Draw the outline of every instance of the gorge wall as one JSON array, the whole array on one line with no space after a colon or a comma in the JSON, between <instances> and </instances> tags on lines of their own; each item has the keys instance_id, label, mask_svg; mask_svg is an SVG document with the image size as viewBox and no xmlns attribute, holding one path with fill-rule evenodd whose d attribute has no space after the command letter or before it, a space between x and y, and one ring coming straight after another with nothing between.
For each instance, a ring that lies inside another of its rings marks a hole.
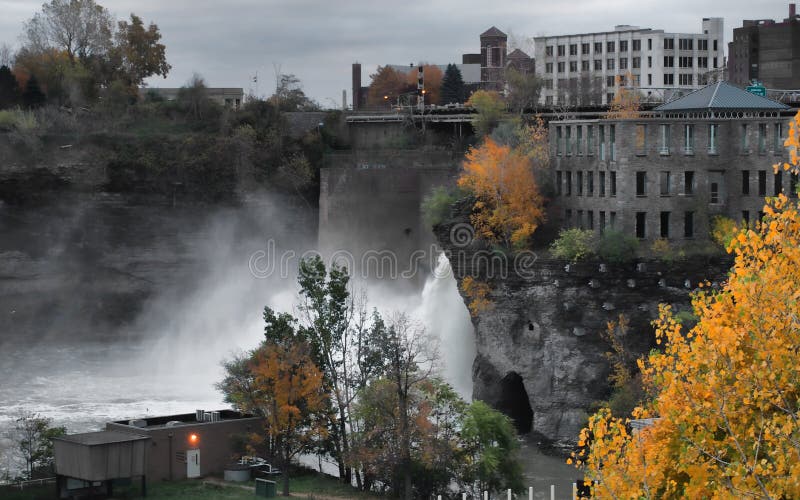
<instances>
[{"instance_id":1,"label":"gorge wall","mask_svg":"<svg viewBox=\"0 0 800 500\"><path fill-rule=\"evenodd\" d=\"M473 365L474 396L511 415L521 432L529 430L546 442L556 446L573 446L592 405L609 396L609 362L603 354L612 349L600 336L608 322L624 314L630 321L630 331L623 341L627 349L642 355L655 346L652 320L657 316L659 303L671 304L675 310L689 309L691 293L702 280L717 282L724 279L731 262L726 259L697 259L671 263L640 259L620 266L592 260L575 264L546 257L546 252L520 254L517 258L494 254L479 242L463 238L470 206L461 202L454 218L436 227L437 238L447 253L457 281L469 276L487 281L491 287L489 298L493 306L473 317L478 353ZM471 300L461 292L466 304Z\"/></svg>"}]
</instances>

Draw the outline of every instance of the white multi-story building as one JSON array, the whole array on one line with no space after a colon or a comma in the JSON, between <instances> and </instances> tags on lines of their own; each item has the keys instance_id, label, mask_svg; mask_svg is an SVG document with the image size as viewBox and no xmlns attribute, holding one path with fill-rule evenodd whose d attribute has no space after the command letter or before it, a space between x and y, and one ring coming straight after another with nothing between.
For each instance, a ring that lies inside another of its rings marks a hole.
<instances>
[{"instance_id":1,"label":"white multi-story building","mask_svg":"<svg viewBox=\"0 0 800 500\"><path fill-rule=\"evenodd\" d=\"M606 32L540 37L535 38L535 72L545 81L539 102L546 105L591 105L608 104L620 86L638 87L641 93L656 100L667 99L677 91L693 90L717 80L725 65L724 56L723 18L703 18L702 32L689 34L673 33L627 25L616 26L614 31Z\"/></svg>"}]
</instances>

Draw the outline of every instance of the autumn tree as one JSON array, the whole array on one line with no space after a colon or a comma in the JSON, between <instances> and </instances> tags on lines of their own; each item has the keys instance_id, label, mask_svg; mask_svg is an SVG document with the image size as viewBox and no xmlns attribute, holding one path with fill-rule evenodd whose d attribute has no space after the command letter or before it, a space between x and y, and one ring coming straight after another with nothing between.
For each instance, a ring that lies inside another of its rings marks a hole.
<instances>
[{"instance_id":1,"label":"autumn tree","mask_svg":"<svg viewBox=\"0 0 800 500\"><path fill-rule=\"evenodd\" d=\"M476 199L471 217L471 221L478 235L491 242L502 244L509 248L520 248L525 246L532 235L545 219L543 200L536 181L531 163L527 155L519 150L495 143L490 137L483 144L470 150L463 164L463 170L458 180L458 185L468 190Z\"/></svg>"},{"instance_id":2,"label":"autumn tree","mask_svg":"<svg viewBox=\"0 0 800 500\"><path fill-rule=\"evenodd\" d=\"M800 210L797 203L782 195L767 200L762 223L740 230L727 247L736 257L728 279L719 291L704 287L693 298L692 305L697 322L687 333L669 307L662 304L656 326L657 341L664 346L663 352L654 352L640 364L644 382L655 397L632 414L636 418L654 417L650 426L631 432L623 419L613 418L607 409L591 417L579 440L589 448L577 457L590 478L597 480L593 493L602 498L795 498L800 496L800 419L799 353L800 281ZM789 147L791 162L779 167L797 171L800 116L796 116L785 145Z\"/></svg>"},{"instance_id":3,"label":"autumn tree","mask_svg":"<svg viewBox=\"0 0 800 500\"><path fill-rule=\"evenodd\" d=\"M477 111L477 115L473 121L473 125L477 136L482 137L491 133L494 128L498 125L505 111L506 107L499 93L492 91L479 90L472 94L465 105L472 107Z\"/></svg>"},{"instance_id":4,"label":"autumn tree","mask_svg":"<svg viewBox=\"0 0 800 500\"><path fill-rule=\"evenodd\" d=\"M400 95L416 89L416 84L412 87L408 84L407 75L401 73L389 66L379 66L374 74L370 75L371 81L369 88L367 99L368 104L373 107L390 106L394 104Z\"/></svg>"},{"instance_id":5,"label":"autumn tree","mask_svg":"<svg viewBox=\"0 0 800 500\"><path fill-rule=\"evenodd\" d=\"M443 74L440 68L434 65L423 64L423 82L425 93L425 104L439 104L441 100L440 96ZM417 89L418 75L418 65L410 69L406 75L407 88L413 91Z\"/></svg>"},{"instance_id":6,"label":"autumn tree","mask_svg":"<svg viewBox=\"0 0 800 500\"><path fill-rule=\"evenodd\" d=\"M118 27L114 37L115 43L112 52L112 57L118 67L122 77L131 87L135 88L141 85L145 78L155 75L166 77L171 67L166 60L165 45L160 43L161 35L157 25L151 23L146 28L140 16L131 13L130 22L123 20L118 22Z\"/></svg>"},{"instance_id":7,"label":"autumn tree","mask_svg":"<svg viewBox=\"0 0 800 500\"><path fill-rule=\"evenodd\" d=\"M254 388L265 419L264 433L253 433L252 440L257 445L263 443L263 439L269 439L281 462L283 471L283 496L289 496L289 469L292 459L301 452L310 451L315 441L326 434L325 420L327 407L322 374L311 358L309 345L301 341L278 344L265 343L252 354L251 365Z\"/></svg>"},{"instance_id":8,"label":"autumn tree","mask_svg":"<svg viewBox=\"0 0 800 500\"><path fill-rule=\"evenodd\" d=\"M624 86L621 76L617 76L615 82L618 89L611 103L609 103L609 111L606 118L613 119L634 119L640 116L641 102L641 95L637 89ZM627 81L631 81L632 77L629 72L626 78Z\"/></svg>"},{"instance_id":9,"label":"autumn tree","mask_svg":"<svg viewBox=\"0 0 800 500\"><path fill-rule=\"evenodd\" d=\"M441 81L439 102L444 105L451 104L462 104L466 99L466 90L461 72L455 64L448 64Z\"/></svg>"}]
</instances>

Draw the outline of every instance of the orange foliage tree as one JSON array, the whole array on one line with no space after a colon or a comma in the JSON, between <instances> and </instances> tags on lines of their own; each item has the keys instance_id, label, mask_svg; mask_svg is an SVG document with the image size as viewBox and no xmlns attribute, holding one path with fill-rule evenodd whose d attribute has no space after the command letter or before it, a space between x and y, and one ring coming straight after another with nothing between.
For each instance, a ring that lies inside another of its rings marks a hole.
<instances>
[{"instance_id":1,"label":"orange foliage tree","mask_svg":"<svg viewBox=\"0 0 800 500\"><path fill-rule=\"evenodd\" d=\"M298 341L287 342L288 343L274 344L266 343L253 353L251 364L254 390L262 412L265 416L265 426L266 434L254 433L251 437L254 445L262 445L267 438L271 441L271 448L277 452L282 463L284 473L283 482L283 496L289 496L288 468L293 457L300 453L309 449L315 440L324 437L325 433L327 398L323 384L323 377L321 372L312 360L308 344Z\"/></svg>"},{"instance_id":2,"label":"orange foliage tree","mask_svg":"<svg viewBox=\"0 0 800 500\"><path fill-rule=\"evenodd\" d=\"M368 94L367 101L370 106L389 106L394 105L397 101L398 96L408 91L409 86L405 75L389 66L377 67L376 73L370 75L371 81Z\"/></svg>"},{"instance_id":3,"label":"orange foliage tree","mask_svg":"<svg viewBox=\"0 0 800 500\"><path fill-rule=\"evenodd\" d=\"M423 64L424 82L424 88L426 93L425 104L440 104L440 94L441 82L443 77L443 73L439 67L434 65ZM417 89L418 67L414 67L407 73L406 80L410 89Z\"/></svg>"},{"instance_id":4,"label":"orange foliage tree","mask_svg":"<svg viewBox=\"0 0 800 500\"><path fill-rule=\"evenodd\" d=\"M463 171L458 180L458 185L468 190L475 196L476 200L471 217L471 222L480 236L494 243L499 243L509 247L520 248L526 245L530 237L544 220L543 198L540 194L528 156L519 150L498 144L488 137L482 145L470 150L463 165Z\"/></svg>"},{"instance_id":5,"label":"orange foliage tree","mask_svg":"<svg viewBox=\"0 0 800 500\"><path fill-rule=\"evenodd\" d=\"M616 76L616 85L618 89L610 105L607 117L610 119L634 119L640 117L641 102L641 95L638 90L624 87L621 76ZM631 81L632 77L629 72L627 76L627 81Z\"/></svg>"},{"instance_id":6,"label":"orange foliage tree","mask_svg":"<svg viewBox=\"0 0 800 500\"><path fill-rule=\"evenodd\" d=\"M657 341L666 345L664 349L639 362L644 382L653 395L652 400L632 413L635 418L655 417L651 425L637 432L629 431L626 420L613 418L607 408L590 418L587 428L582 431L579 444L588 446L576 457L590 478L598 481L593 493L604 498L800 498L800 307L800 213L797 203L782 195L767 200L762 223L738 231L727 249L736 256L728 281L720 291L702 291L693 296L694 313L700 320L687 333L668 306L662 304L656 326ZM790 148L791 163L775 166L797 171L800 114L795 120L785 145Z\"/></svg>"}]
</instances>

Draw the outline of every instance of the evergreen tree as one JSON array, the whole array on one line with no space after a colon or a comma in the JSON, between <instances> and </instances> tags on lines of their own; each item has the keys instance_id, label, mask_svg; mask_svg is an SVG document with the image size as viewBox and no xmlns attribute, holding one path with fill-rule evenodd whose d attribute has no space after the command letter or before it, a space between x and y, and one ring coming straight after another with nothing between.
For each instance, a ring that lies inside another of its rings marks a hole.
<instances>
[{"instance_id":1,"label":"evergreen tree","mask_svg":"<svg viewBox=\"0 0 800 500\"><path fill-rule=\"evenodd\" d=\"M35 75L31 75L27 83L24 91L22 95L22 99L23 105L27 108L34 108L40 106L45 102L46 98L45 94L42 91Z\"/></svg>"},{"instance_id":2,"label":"evergreen tree","mask_svg":"<svg viewBox=\"0 0 800 500\"><path fill-rule=\"evenodd\" d=\"M441 85L440 104L463 103L466 97L465 85L460 71L455 64L448 64Z\"/></svg>"},{"instance_id":3,"label":"evergreen tree","mask_svg":"<svg viewBox=\"0 0 800 500\"><path fill-rule=\"evenodd\" d=\"M18 83L15 77L8 66L4 65L0 67L0 109L4 109L12 107L18 104L20 95Z\"/></svg>"}]
</instances>

